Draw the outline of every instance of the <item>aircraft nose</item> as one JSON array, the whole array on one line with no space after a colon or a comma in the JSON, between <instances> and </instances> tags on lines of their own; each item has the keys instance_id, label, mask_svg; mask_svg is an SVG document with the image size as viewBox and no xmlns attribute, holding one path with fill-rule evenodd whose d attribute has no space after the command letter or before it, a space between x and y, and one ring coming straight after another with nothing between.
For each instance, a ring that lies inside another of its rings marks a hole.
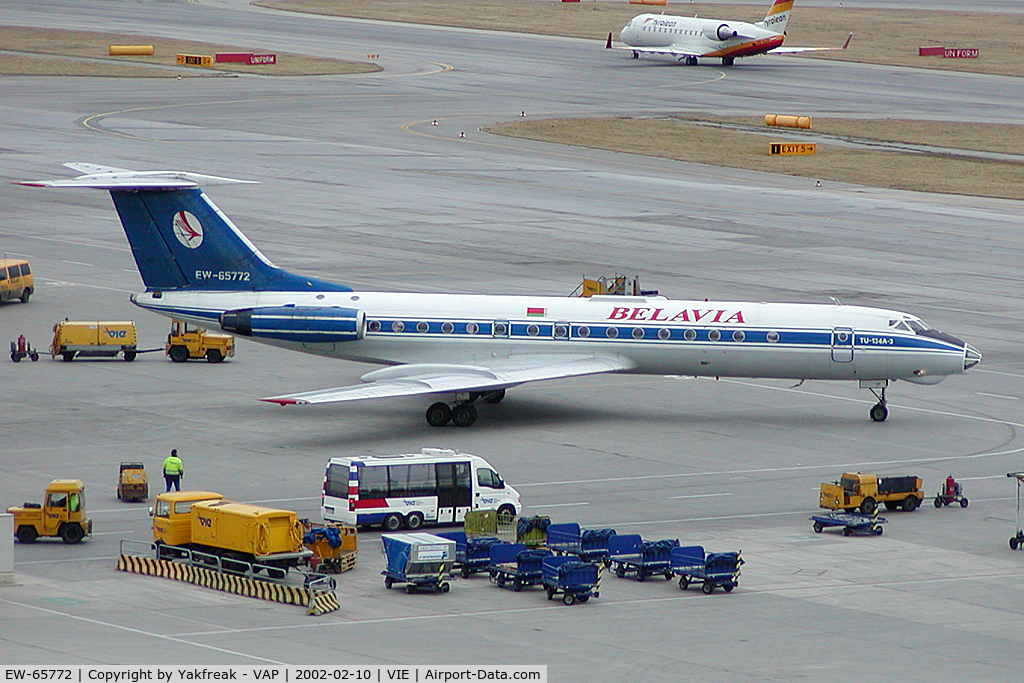
<instances>
[{"instance_id":1,"label":"aircraft nose","mask_svg":"<svg viewBox=\"0 0 1024 683\"><path fill-rule=\"evenodd\" d=\"M964 344L965 355L964 360L964 369L965 371L979 364L982 359L981 353L968 344Z\"/></svg>"}]
</instances>

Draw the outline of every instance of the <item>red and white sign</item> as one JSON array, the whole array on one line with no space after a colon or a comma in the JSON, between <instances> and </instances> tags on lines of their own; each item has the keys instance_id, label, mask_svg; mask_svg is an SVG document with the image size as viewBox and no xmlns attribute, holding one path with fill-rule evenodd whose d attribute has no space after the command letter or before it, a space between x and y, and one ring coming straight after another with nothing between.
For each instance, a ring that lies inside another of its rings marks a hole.
<instances>
[{"instance_id":1,"label":"red and white sign","mask_svg":"<svg viewBox=\"0 0 1024 683\"><path fill-rule=\"evenodd\" d=\"M276 64L276 54L250 54L247 62L251 65L272 65Z\"/></svg>"}]
</instances>

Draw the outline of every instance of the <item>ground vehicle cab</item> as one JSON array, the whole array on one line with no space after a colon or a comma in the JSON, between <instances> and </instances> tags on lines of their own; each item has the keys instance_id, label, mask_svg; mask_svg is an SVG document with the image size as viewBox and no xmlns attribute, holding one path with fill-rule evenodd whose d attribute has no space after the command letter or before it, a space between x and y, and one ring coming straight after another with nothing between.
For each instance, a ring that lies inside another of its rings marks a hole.
<instances>
[{"instance_id":1,"label":"ground vehicle cab","mask_svg":"<svg viewBox=\"0 0 1024 683\"><path fill-rule=\"evenodd\" d=\"M24 303L28 303L30 297L34 292L34 280L29 263L22 259L0 259L0 303L17 299Z\"/></svg>"},{"instance_id":2,"label":"ground vehicle cab","mask_svg":"<svg viewBox=\"0 0 1024 683\"><path fill-rule=\"evenodd\" d=\"M85 487L82 481L75 479L55 479L47 487L43 504L25 503L22 507L8 507L6 511L14 516L15 535L21 543L32 543L39 537L59 537L67 544L78 544L84 537L92 535L92 520L85 516Z\"/></svg>"},{"instance_id":3,"label":"ground vehicle cab","mask_svg":"<svg viewBox=\"0 0 1024 683\"><path fill-rule=\"evenodd\" d=\"M235 352L233 335L209 332L199 327L173 318L165 349L165 353L175 362L184 362L190 359L205 359L212 363L218 363L227 358L233 357Z\"/></svg>"}]
</instances>

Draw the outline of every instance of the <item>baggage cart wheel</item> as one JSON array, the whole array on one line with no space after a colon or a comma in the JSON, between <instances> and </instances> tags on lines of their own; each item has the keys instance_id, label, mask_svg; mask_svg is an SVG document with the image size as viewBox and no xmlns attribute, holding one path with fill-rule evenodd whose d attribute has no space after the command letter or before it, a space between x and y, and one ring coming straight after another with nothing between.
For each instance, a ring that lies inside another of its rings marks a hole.
<instances>
[{"instance_id":1,"label":"baggage cart wheel","mask_svg":"<svg viewBox=\"0 0 1024 683\"><path fill-rule=\"evenodd\" d=\"M498 574L495 580L497 584L499 587L503 587L505 584L505 578L502 574Z\"/></svg>"},{"instance_id":2,"label":"baggage cart wheel","mask_svg":"<svg viewBox=\"0 0 1024 683\"><path fill-rule=\"evenodd\" d=\"M1012 550L1016 550L1019 545L1020 539L1017 535L1009 539L1009 545Z\"/></svg>"},{"instance_id":3,"label":"baggage cart wheel","mask_svg":"<svg viewBox=\"0 0 1024 683\"><path fill-rule=\"evenodd\" d=\"M585 603L589 600L590 596L586 595L581 595L576 598L579 603Z\"/></svg>"},{"instance_id":4,"label":"baggage cart wheel","mask_svg":"<svg viewBox=\"0 0 1024 683\"><path fill-rule=\"evenodd\" d=\"M934 507L939 508L943 507L943 501L941 497L942 496L937 496L934 500Z\"/></svg>"},{"instance_id":5,"label":"baggage cart wheel","mask_svg":"<svg viewBox=\"0 0 1024 683\"><path fill-rule=\"evenodd\" d=\"M852 530L848 527L844 527L842 530L842 534L845 536L850 536L852 532Z\"/></svg>"},{"instance_id":6,"label":"baggage cart wheel","mask_svg":"<svg viewBox=\"0 0 1024 683\"><path fill-rule=\"evenodd\" d=\"M687 590L690 583L690 576L682 575L679 580L679 587L683 590Z\"/></svg>"},{"instance_id":7,"label":"baggage cart wheel","mask_svg":"<svg viewBox=\"0 0 1024 683\"><path fill-rule=\"evenodd\" d=\"M513 591L517 592L521 591L522 587L521 581L517 578L513 580Z\"/></svg>"},{"instance_id":8,"label":"baggage cart wheel","mask_svg":"<svg viewBox=\"0 0 1024 683\"><path fill-rule=\"evenodd\" d=\"M439 584L439 589L441 593L448 593L450 590L450 585L449 583L445 581L446 582L441 582L440 586Z\"/></svg>"},{"instance_id":9,"label":"baggage cart wheel","mask_svg":"<svg viewBox=\"0 0 1024 683\"><path fill-rule=\"evenodd\" d=\"M880 525L878 525L874 527L873 532L875 535L882 535L883 533L883 527Z\"/></svg>"},{"instance_id":10,"label":"baggage cart wheel","mask_svg":"<svg viewBox=\"0 0 1024 683\"><path fill-rule=\"evenodd\" d=\"M405 592L408 594L412 594L415 590L415 585L410 583L405 586Z\"/></svg>"},{"instance_id":11,"label":"baggage cart wheel","mask_svg":"<svg viewBox=\"0 0 1024 683\"><path fill-rule=\"evenodd\" d=\"M570 606L574 604L575 600L575 596L571 593L565 593L563 597L563 601L565 605Z\"/></svg>"},{"instance_id":12,"label":"baggage cart wheel","mask_svg":"<svg viewBox=\"0 0 1024 683\"><path fill-rule=\"evenodd\" d=\"M384 584L386 588L386 589L390 589L393 587L394 583L393 579L390 577L385 577L384 580Z\"/></svg>"},{"instance_id":13,"label":"baggage cart wheel","mask_svg":"<svg viewBox=\"0 0 1024 683\"><path fill-rule=\"evenodd\" d=\"M732 591L735 588L736 584L730 584L732 583L723 585L723 590L728 593Z\"/></svg>"},{"instance_id":14,"label":"baggage cart wheel","mask_svg":"<svg viewBox=\"0 0 1024 683\"><path fill-rule=\"evenodd\" d=\"M966 497L962 497L960 501L960 505L962 508L966 508L969 504L969 502L967 498Z\"/></svg>"},{"instance_id":15,"label":"baggage cart wheel","mask_svg":"<svg viewBox=\"0 0 1024 683\"><path fill-rule=\"evenodd\" d=\"M548 600L552 600L554 596L554 589L549 586L545 587L547 598Z\"/></svg>"},{"instance_id":16,"label":"baggage cart wheel","mask_svg":"<svg viewBox=\"0 0 1024 683\"><path fill-rule=\"evenodd\" d=\"M641 567L637 572L637 580L640 582L644 582L646 579L646 573Z\"/></svg>"},{"instance_id":17,"label":"baggage cart wheel","mask_svg":"<svg viewBox=\"0 0 1024 683\"><path fill-rule=\"evenodd\" d=\"M34 351L29 354L29 357L32 362L37 362L39 359L39 353Z\"/></svg>"},{"instance_id":18,"label":"baggage cart wheel","mask_svg":"<svg viewBox=\"0 0 1024 683\"><path fill-rule=\"evenodd\" d=\"M468 567L462 567L460 573L460 574L463 579L467 579L469 578L471 573Z\"/></svg>"},{"instance_id":19,"label":"baggage cart wheel","mask_svg":"<svg viewBox=\"0 0 1024 683\"><path fill-rule=\"evenodd\" d=\"M617 577L622 578L625 576L625 572L624 568L620 565L615 568L615 573Z\"/></svg>"},{"instance_id":20,"label":"baggage cart wheel","mask_svg":"<svg viewBox=\"0 0 1024 683\"><path fill-rule=\"evenodd\" d=\"M702 586L702 590L704 594L711 594L714 590L714 584L709 581L705 581Z\"/></svg>"},{"instance_id":21,"label":"baggage cart wheel","mask_svg":"<svg viewBox=\"0 0 1024 683\"><path fill-rule=\"evenodd\" d=\"M665 580L669 581L673 578L674 574L670 571L666 571L664 575Z\"/></svg>"},{"instance_id":22,"label":"baggage cart wheel","mask_svg":"<svg viewBox=\"0 0 1024 683\"><path fill-rule=\"evenodd\" d=\"M820 522L815 521L813 525L813 529L815 533L821 533L824 527L823 526Z\"/></svg>"}]
</instances>

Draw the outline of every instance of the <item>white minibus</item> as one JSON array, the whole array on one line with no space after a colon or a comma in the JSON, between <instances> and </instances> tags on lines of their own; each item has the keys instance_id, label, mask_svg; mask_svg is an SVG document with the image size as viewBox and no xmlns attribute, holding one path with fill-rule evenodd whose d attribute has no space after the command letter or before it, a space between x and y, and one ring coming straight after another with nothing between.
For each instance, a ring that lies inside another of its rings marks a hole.
<instances>
[{"instance_id":1,"label":"white minibus","mask_svg":"<svg viewBox=\"0 0 1024 683\"><path fill-rule=\"evenodd\" d=\"M512 517L520 511L520 497L517 491L506 483L482 457L444 449L423 448L420 454L374 455L331 458L327 466L323 485L322 510L323 519L357 525L381 524L386 531L395 531L403 526L411 530L418 529L425 523L449 524L463 522L467 511L492 509Z\"/></svg>"}]
</instances>

